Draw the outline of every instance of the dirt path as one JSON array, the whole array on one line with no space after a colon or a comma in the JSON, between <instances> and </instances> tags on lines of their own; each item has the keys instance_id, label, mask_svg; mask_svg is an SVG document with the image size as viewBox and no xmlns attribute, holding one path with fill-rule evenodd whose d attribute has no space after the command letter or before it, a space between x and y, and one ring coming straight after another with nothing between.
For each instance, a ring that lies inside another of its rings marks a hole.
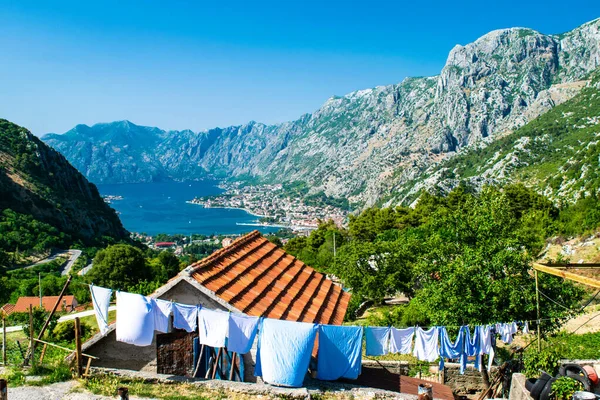
<instances>
[{"instance_id":1,"label":"dirt path","mask_svg":"<svg viewBox=\"0 0 600 400\"><path fill-rule=\"evenodd\" d=\"M114 400L115 396L112 397L96 395L90 393L86 391L82 391L76 381L68 381L40 387L32 386L22 386L14 388L9 387L8 394L8 399L13 400L110 400ZM139 399L152 400L150 399L130 396L130 399ZM75 392L72 390L78 390Z\"/></svg>"}]
</instances>

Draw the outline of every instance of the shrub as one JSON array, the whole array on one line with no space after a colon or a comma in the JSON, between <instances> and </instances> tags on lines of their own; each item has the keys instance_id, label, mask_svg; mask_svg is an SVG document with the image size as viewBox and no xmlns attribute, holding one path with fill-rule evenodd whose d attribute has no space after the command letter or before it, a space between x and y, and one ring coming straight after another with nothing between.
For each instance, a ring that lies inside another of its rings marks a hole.
<instances>
[{"instance_id":1,"label":"shrub","mask_svg":"<svg viewBox=\"0 0 600 400\"><path fill-rule=\"evenodd\" d=\"M69 321L61 322L56 326L52 332L52 336L56 341L65 342L71 342L75 340L75 323L73 319ZM83 323L80 324L81 332L81 336L86 337L90 330L89 326Z\"/></svg>"},{"instance_id":2,"label":"shrub","mask_svg":"<svg viewBox=\"0 0 600 400\"><path fill-rule=\"evenodd\" d=\"M574 393L577 391L583 390L583 386L580 382L573 379L569 377L559 377L556 381L552 383L551 392L552 397L556 400L568 400L572 399Z\"/></svg>"},{"instance_id":3,"label":"shrub","mask_svg":"<svg viewBox=\"0 0 600 400\"><path fill-rule=\"evenodd\" d=\"M561 349L557 346L548 346L539 351L534 346L530 346L530 348L525 351L523 359L525 374L528 377L539 377L540 371L544 371L551 375L555 375L557 373L561 356Z\"/></svg>"}]
</instances>

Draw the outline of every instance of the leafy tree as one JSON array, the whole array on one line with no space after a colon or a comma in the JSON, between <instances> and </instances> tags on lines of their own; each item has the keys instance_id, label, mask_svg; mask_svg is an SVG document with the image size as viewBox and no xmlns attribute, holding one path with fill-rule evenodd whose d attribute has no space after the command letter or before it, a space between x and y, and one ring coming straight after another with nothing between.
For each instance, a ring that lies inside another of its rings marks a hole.
<instances>
[{"instance_id":1,"label":"leafy tree","mask_svg":"<svg viewBox=\"0 0 600 400\"><path fill-rule=\"evenodd\" d=\"M434 215L424 247L424 252L416 265L419 283L422 287L413 299L427 311L432 323L442 325L459 325L467 323L487 323L525 319L535 319L535 283L530 271L530 264L533 259L532 250L536 248L536 241L519 234L521 222L511 210L508 195L492 188L486 188L480 195L467 197L465 202L457 206L456 212L443 215ZM550 276L540 275L541 289L551 298L556 299L568 308L573 308L581 298L582 292L571 284ZM566 315L564 309L549 301L542 301L543 318L552 318Z\"/></svg>"},{"instance_id":2,"label":"leafy tree","mask_svg":"<svg viewBox=\"0 0 600 400\"><path fill-rule=\"evenodd\" d=\"M172 252L168 251L162 251L158 257L160 262L164 270L167 279L171 278L178 274L180 270L180 263L178 258Z\"/></svg>"},{"instance_id":3,"label":"leafy tree","mask_svg":"<svg viewBox=\"0 0 600 400\"><path fill-rule=\"evenodd\" d=\"M103 250L99 251L94 259L92 268L88 274L88 279L95 284L116 289L126 290L142 281L150 281L152 278L152 274L146 263L146 260L141 250L130 245L119 244L110 246Z\"/></svg>"}]
</instances>

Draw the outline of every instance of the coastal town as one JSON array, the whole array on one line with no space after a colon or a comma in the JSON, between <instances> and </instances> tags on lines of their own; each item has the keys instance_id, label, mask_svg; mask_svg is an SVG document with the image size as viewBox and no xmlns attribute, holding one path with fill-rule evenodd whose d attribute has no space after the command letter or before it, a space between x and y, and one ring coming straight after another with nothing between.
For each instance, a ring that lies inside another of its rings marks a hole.
<instances>
[{"instance_id":1,"label":"coastal town","mask_svg":"<svg viewBox=\"0 0 600 400\"><path fill-rule=\"evenodd\" d=\"M281 184L267 185L244 185L236 182L232 183L226 183L221 186L226 191L220 195L199 197L192 199L189 203L201 205L207 208L237 208L259 217L259 221L247 225L284 227L299 231L304 231L316 229L320 221L333 220L337 226L345 226L349 212L339 207L322 202L309 203L298 196L292 196L285 190Z\"/></svg>"}]
</instances>

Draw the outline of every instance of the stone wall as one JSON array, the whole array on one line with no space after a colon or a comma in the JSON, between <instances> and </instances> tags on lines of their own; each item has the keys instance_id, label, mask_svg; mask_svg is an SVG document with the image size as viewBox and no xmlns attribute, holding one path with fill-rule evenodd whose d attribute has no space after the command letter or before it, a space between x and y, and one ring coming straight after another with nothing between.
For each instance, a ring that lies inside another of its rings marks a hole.
<instances>
[{"instance_id":1,"label":"stone wall","mask_svg":"<svg viewBox=\"0 0 600 400\"><path fill-rule=\"evenodd\" d=\"M416 377L438 383L442 383L450 387L456 395L461 396L472 397L485 389L480 372L471 365L467 366L464 374L460 374L460 365L457 363L450 363L446 362L444 370L440 372L438 366L434 364L430 366L427 374L416 375ZM385 361L363 360L363 365L376 368L385 368L391 372L409 376L415 376L415 368L411 368L411 364L405 361ZM494 365L490 374L490 381L492 381L497 369Z\"/></svg>"},{"instance_id":2,"label":"stone wall","mask_svg":"<svg viewBox=\"0 0 600 400\"><path fill-rule=\"evenodd\" d=\"M116 333L113 328L106 336L95 341L93 340L85 344L83 348L85 353L98 357L99 359L92 362L92 366L111 368L118 368L131 370L152 372L156 373L157 369L156 358L156 342L155 338L150 346L141 347L116 341ZM166 292L159 297L160 299L169 300L183 304L200 304L208 308L213 309L225 310L224 306L209 297L184 280L181 280Z\"/></svg>"}]
</instances>

